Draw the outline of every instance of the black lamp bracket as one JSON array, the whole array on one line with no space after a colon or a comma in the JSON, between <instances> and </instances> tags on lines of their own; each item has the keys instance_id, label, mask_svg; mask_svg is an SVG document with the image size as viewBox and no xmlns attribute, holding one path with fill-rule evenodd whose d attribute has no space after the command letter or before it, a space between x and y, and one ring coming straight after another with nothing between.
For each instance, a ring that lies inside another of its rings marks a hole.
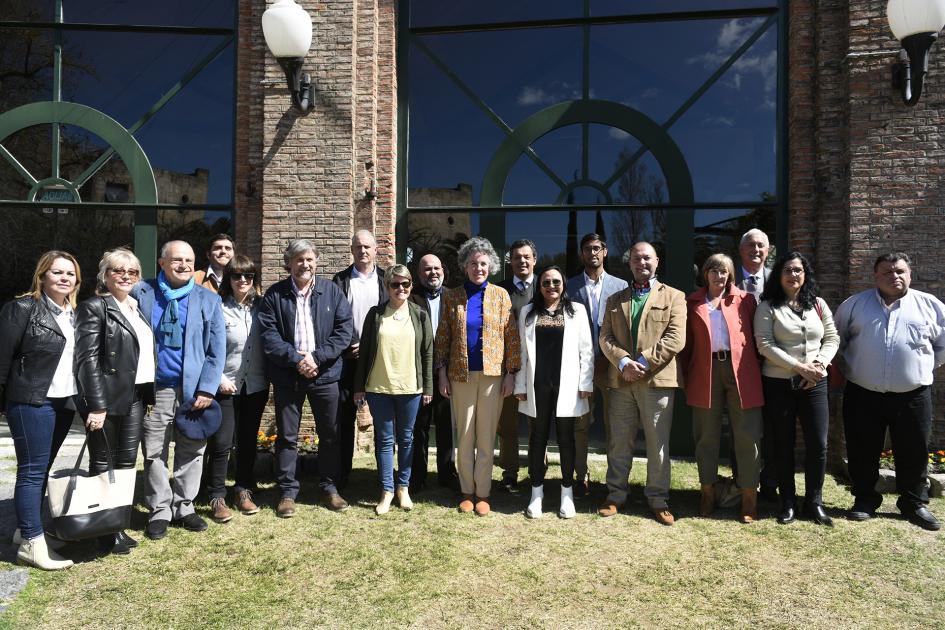
<instances>
[{"instance_id":1,"label":"black lamp bracket","mask_svg":"<svg viewBox=\"0 0 945 630\"><path fill-rule=\"evenodd\" d=\"M300 57L281 57L277 59L284 72L293 103L297 110L303 115L308 114L311 110L313 105L310 98L311 92L311 87L310 74L300 72L304 62L304 58Z\"/></svg>"},{"instance_id":2,"label":"black lamp bracket","mask_svg":"<svg viewBox=\"0 0 945 630\"><path fill-rule=\"evenodd\" d=\"M919 33L905 37L901 42L902 48L899 53L899 61L892 66L892 79L893 87L901 91L903 102L907 105L912 106L916 105L920 98L925 77L928 71L928 56L929 50L937 38L937 33Z\"/></svg>"}]
</instances>

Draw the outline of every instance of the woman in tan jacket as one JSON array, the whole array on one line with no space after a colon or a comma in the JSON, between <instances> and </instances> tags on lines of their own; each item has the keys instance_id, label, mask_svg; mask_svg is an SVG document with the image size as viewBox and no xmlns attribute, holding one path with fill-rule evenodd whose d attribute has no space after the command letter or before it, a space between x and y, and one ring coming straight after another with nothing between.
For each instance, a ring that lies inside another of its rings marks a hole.
<instances>
[{"instance_id":1,"label":"woman in tan jacket","mask_svg":"<svg viewBox=\"0 0 945 630\"><path fill-rule=\"evenodd\" d=\"M466 274L464 285L442 292L440 320L435 341L435 359L440 393L451 401L457 436L457 466L462 495L459 510L464 513L474 511L480 516L488 515L496 430L503 399L513 393L515 373L520 369L520 343L509 295L504 289L488 282L488 276L499 271L499 258L489 241L480 237L474 237L463 244L458 251L458 259Z\"/></svg>"}]
</instances>

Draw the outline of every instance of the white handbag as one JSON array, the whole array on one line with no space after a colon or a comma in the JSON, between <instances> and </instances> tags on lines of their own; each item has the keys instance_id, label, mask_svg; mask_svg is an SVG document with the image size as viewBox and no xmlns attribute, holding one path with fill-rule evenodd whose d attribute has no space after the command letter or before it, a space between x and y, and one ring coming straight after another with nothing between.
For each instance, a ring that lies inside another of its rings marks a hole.
<instances>
[{"instance_id":1,"label":"white handbag","mask_svg":"<svg viewBox=\"0 0 945 630\"><path fill-rule=\"evenodd\" d=\"M88 442L87 436L74 467L50 473L48 480L48 504L56 536L64 540L78 540L113 534L129 527L132 507L136 475L135 468L115 470L110 450L106 444L108 470L92 477L80 467Z\"/></svg>"}]
</instances>

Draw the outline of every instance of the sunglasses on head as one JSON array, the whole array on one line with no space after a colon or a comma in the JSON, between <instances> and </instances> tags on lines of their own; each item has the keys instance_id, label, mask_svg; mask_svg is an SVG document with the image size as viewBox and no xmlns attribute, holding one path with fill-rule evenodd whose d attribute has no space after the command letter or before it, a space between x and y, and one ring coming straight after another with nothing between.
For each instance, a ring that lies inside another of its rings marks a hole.
<instances>
[{"instance_id":1,"label":"sunglasses on head","mask_svg":"<svg viewBox=\"0 0 945 630\"><path fill-rule=\"evenodd\" d=\"M388 283L389 288L394 289L398 288L407 289L411 288L412 282L408 280L398 282L394 281Z\"/></svg>"},{"instance_id":2,"label":"sunglasses on head","mask_svg":"<svg viewBox=\"0 0 945 630\"><path fill-rule=\"evenodd\" d=\"M231 273L230 278L232 280L239 280L251 282L255 279L255 273L249 273Z\"/></svg>"},{"instance_id":3,"label":"sunglasses on head","mask_svg":"<svg viewBox=\"0 0 945 630\"><path fill-rule=\"evenodd\" d=\"M541 285L543 288L558 287L562 286L562 280L558 279L546 279L541 281Z\"/></svg>"}]
</instances>

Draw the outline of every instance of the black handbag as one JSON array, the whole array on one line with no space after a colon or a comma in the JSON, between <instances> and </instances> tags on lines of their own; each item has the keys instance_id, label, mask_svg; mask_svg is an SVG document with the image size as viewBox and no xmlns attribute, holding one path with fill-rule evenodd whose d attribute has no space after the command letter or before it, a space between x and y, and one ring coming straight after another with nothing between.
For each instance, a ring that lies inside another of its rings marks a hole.
<instances>
[{"instance_id":1,"label":"black handbag","mask_svg":"<svg viewBox=\"0 0 945 630\"><path fill-rule=\"evenodd\" d=\"M82 540L116 533L129 527L132 509L136 472L135 468L115 470L110 449L107 444L107 437L103 434L106 444L108 470L92 477L80 468L88 443L88 436L83 444L74 467L50 473L48 480L48 505L53 521L53 529L57 537L64 540Z\"/></svg>"}]
</instances>

